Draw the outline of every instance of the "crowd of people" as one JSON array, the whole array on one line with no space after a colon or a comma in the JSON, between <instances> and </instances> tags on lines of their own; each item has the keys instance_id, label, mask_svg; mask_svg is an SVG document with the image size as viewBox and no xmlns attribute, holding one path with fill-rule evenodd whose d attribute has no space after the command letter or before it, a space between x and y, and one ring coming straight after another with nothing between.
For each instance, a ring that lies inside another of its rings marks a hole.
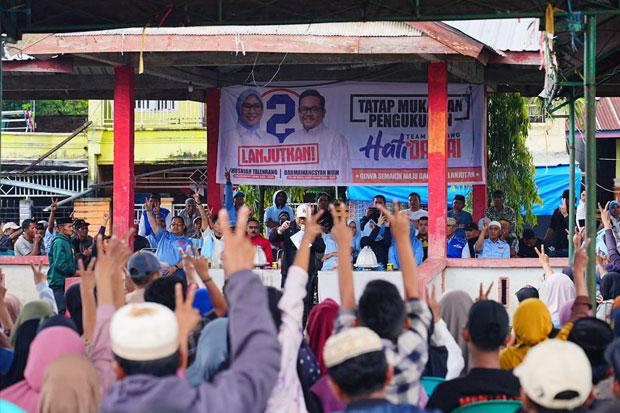
<instances>
[{"instance_id":1,"label":"crowd of people","mask_svg":"<svg viewBox=\"0 0 620 413\"><path fill-rule=\"evenodd\" d=\"M620 410L620 334L620 256L617 243L619 204L600 205L602 241L586 239L578 227L575 232L573 265L556 273L549 263L549 247L526 230L520 239L514 236L514 212L505 205L502 191L493 192L493 204L479 223L473 223L462 196L455 197L447 223L447 249L449 258L509 258L513 250L533 252L544 272L542 286L525 286L515 293L519 304L511 320L505 306L488 298L492 285L473 298L462 290L448 290L438 297L435 287L421 292L418 269L428 249L428 216L415 192L409 196L409 208L401 211L397 201L389 208L384 197L378 194L361 221L349 220L346 205L334 205L328 193L319 194L316 207L304 204L292 209L285 191L275 192L272 206L265 211L266 238L261 235L259 220L250 216L243 192L233 192L228 178L225 207L216 214L195 195L186 201L184 210L176 216L161 206L161 198L153 193L145 204L140 221L126 233L106 236L107 214L95 238L88 236L89 222L56 216L57 204L53 201L47 225L26 219L20 228L6 223L1 245L12 244L15 255L33 256L32 273L39 299L24 303L7 289L0 269L0 408L2 412L143 412L147 411L288 412L449 412L476 402L514 403L514 410L545 413ZM356 301L353 270L363 260L377 263L372 267L400 269L404 295L388 280L369 281ZM604 243L605 249L597 260L598 291L596 308L592 308L585 277L589 242ZM340 303L330 299L317 302L318 269L337 271ZM282 288L265 287L251 268L276 262L281 257ZM209 271L222 268L226 279L223 292L217 287ZM557 246L560 232L560 216L551 221ZM48 254L49 268L46 274L35 257ZM426 377L441 382L433 391L424 387ZM565 222L566 197L557 211ZM80 281L67 287L66 279L78 276ZM257 255L265 256L257 265Z\"/></svg>"}]
</instances>

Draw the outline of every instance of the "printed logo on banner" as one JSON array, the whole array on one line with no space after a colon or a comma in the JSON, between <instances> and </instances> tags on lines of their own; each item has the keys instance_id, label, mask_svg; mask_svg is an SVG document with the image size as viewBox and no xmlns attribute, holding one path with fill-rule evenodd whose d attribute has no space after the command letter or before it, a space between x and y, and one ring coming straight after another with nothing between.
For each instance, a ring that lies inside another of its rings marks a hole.
<instances>
[{"instance_id":1,"label":"printed logo on banner","mask_svg":"<svg viewBox=\"0 0 620 413\"><path fill-rule=\"evenodd\" d=\"M265 101L267 119L266 126L266 132L276 137L283 144L288 136L295 132L295 127L291 127L293 122L296 118L296 102L299 97L299 93L289 89L271 89L265 92L262 96Z\"/></svg>"}]
</instances>

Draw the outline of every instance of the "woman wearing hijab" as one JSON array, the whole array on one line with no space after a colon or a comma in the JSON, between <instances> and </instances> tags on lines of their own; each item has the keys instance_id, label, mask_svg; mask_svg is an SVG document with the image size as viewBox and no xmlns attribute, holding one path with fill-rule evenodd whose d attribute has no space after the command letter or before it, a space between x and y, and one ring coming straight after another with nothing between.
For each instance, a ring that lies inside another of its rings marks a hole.
<instances>
[{"instance_id":1,"label":"woman wearing hijab","mask_svg":"<svg viewBox=\"0 0 620 413\"><path fill-rule=\"evenodd\" d=\"M24 380L21 381L5 389L0 392L0 397L20 407L28 412L35 412L38 406L39 398L43 383L43 377L45 369L52 361L61 356L67 354L79 354L85 357L86 353L84 345L79 335L74 331L66 327L54 326L46 329L36 336L31 345L31 350L29 355L24 373Z\"/></svg>"},{"instance_id":2,"label":"woman wearing hijab","mask_svg":"<svg viewBox=\"0 0 620 413\"><path fill-rule=\"evenodd\" d=\"M9 338L10 344L15 349L17 333L21 325L26 321L35 318L52 317L54 313L52 306L48 301L40 300L34 300L24 305L15 322Z\"/></svg>"},{"instance_id":3,"label":"woman wearing hijab","mask_svg":"<svg viewBox=\"0 0 620 413\"><path fill-rule=\"evenodd\" d=\"M614 200L610 202L609 203L608 209L609 211L612 225L616 228L619 234L620 232L620 204L616 201Z\"/></svg>"},{"instance_id":4,"label":"woman wearing hijab","mask_svg":"<svg viewBox=\"0 0 620 413\"><path fill-rule=\"evenodd\" d=\"M467 316L472 305L473 301L469 294L461 290L453 290L445 293L440 300L440 318L444 320L451 335L461 349L464 362L464 367L461 374L467 374L469 371L469 355L467 343L463 338L461 333L467 322Z\"/></svg>"},{"instance_id":5,"label":"woman wearing hijab","mask_svg":"<svg viewBox=\"0 0 620 413\"><path fill-rule=\"evenodd\" d=\"M353 234L353 237L351 243L351 247L353 248L352 259L354 263L361 249L361 245L360 244L362 236L359 221L355 220L349 220L348 225L351 230Z\"/></svg>"},{"instance_id":6,"label":"woman wearing hijab","mask_svg":"<svg viewBox=\"0 0 620 413\"><path fill-rule=\"evenodd\" d=\"M224 132L220 144L220 154L235 154L234 165L238 165L236 157L238 147L245 145L258 145L275 144L279 143L277 138L260 129L260 124L264 110L264 106L262 98L259 92L253 89L247 89L239 95L236 102L237 120L237 124L234 129Z\"/></svg>"},{"instance_id":7,"label":"woman wearing hijab","mask_svg":"<svg viewBox=\"0 0 620 413\"><path fill-rule=\"evenodd\" d=\"M38 413L93 412L98 411L100 398L99 390L100 383L97 371L87 358L79 354L68 354L59 357L50 363L45 370L38 407Z\"/></svg>"},{"instance_id":8,"label":"woman wearing hijab","mask_svg":"<svg viewBox=\"0 0 620 413\"><path fill-rule=\"evenodd\" d=\"M575 296L575 288L573 283L568 276L562 273L554 273L546 278L544 285L546 289L547 295L545 302L550 313L553 324L556 328L560 326L560 311L562 307L567 301L574 300Z\"/></svg>"},{"instance_id":9,"label":"woman wearing hijab","mask_svg":"<svg viewBox=\"0 0 620 413\"><path fill-rule=\"evenodd\" d=\"M324 361L323 354L323 350L325 343L332 333L334 328L334 320L339 310L339 305L333 299L329 298L312 308L309 314L306 328L309 346L317 359L322 376L327 373L327 368Z\"/></svg>"},{"instance_id":10,"label":"woman wearing hijab","mask_svg":"<svg viewBox=\"0 0 620 413\"><path fill-rule=\"evenodd\" d=\"M24 379L24 374L30 350L30 346L36 335L40 324L40 319L39 318L28 320L22 323L16 334L16 343L13 349L12 356L12 362L8 371L4 375L0 375L0 391Z\"/></svg>"},{"instance_id":11,"label":"woman wearing hijab","mask_svg":"<svg viewBox=\"0 0 620 413\"><path fill-rule=\"evenodd\" d=\"M65 292L65 300L67 308L71 318L75 324L78 334L84 335L83 322L82 299L80 289L80 283L77 283L70 286Z\"/></svg>"},{"instance_id":12,"label":"woman wearing hijab","mask_svg":"<svg viewBox=\"0 0 620 413\"><path fill-rule=\"evenodd\" d=\"M309 346L317 359L320 370L321 378L312 386L310 390L315 401L312 405L320 405L325 412L340 411L345 410L345 406L334 395L329 385L329 377L323 354L324 347L327 340L332 334L334 327L334 320L339 310L339 305L332 299L328 298L312 308L309 314L306 330Z\"/></svg>"},{"instance_id":13,"label":"woman wearing hijab","mask_svg":"<svg viewBox=\"0 0 620 413\"><path fill-rule=\"evenodd\" d=\"M198 386L202 383L211 381L219 370L220 371L229 358L228 333L228 318L219 318L210 322L203 328L198 341L195 362L187 369L186 378L189 383L194 386Z\"/></svg>"},{"instance_id":14,"label":"woman wearing hijab","mask_svg":"<svg viewBox=\"0 0 620 413\"><path fill-rule=\"evenodd\" d=\"M20 312L23 306L21 302L17 296L8 292L5 297L5 304L12 322L15 323Z\"/></svg>"}]
</instances>

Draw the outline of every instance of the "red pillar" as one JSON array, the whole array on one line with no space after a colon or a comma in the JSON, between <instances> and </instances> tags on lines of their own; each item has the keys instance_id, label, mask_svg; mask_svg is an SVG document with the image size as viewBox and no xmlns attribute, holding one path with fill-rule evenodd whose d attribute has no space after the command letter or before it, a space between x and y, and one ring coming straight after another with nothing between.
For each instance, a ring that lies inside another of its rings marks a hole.
<instances>
[{"instance_id":1,"label":"red pillar","mask_svg":"<svg viewBox=\"0 0 620 413\"><path fill-rule=\"evenodd\" d=\"M473 202L473 214L472 214L474 222L476 223L484 216L484 212L488 204L487 183L473 186L472 200Z\"/></svg>"},{"instance_id":2,"label":"red pillar","mask_svg":"<svg viewBox=\"0 0 620 413\"><path fill-rule=\"evenodd\" d=\"M114 110L114 153L113 176L114 180L113 187L113 222L120 234L124 234L129 228L133 227L134 219L134 190L135 186L134 163L134 110L135 106L134 87L134 68L129 66L116 66L115 71Z\"/></svg>"},{"instance_id":3,"label":"red pillar","mask_svg":"<svg viewBox=\"0 0 620 413\"><path fill-rule=\"evenodd\" d=\"M476 223L484 216L484 212L488 205L487 160L487 133L488 129L487 126L488 118L487 114L488 96L486 89L484 95L485 106L484 107L484 127L483 131L484 145L484 157L483 161L484 165L484 172L485 184L473 185L472 201L473 207L472 215L475 223Z\"/></svg>"},{"instance_id":4,"label":"red pillar","mask_svg":"<svg viewBox=\"0 0 620 413\"><path fill-rule=\"evenodd\" d=\"M216 213L220 208L220 185L216 183L217 167L217 159L219 136L220 102L220 90L216 88L209 88L207 91L207 202L210 208Z\"/></svg>"},{"instance_id":5,"label":"red pillar","mask_svg":"<svg viewBox=\"0 0 620 413\"><path fill-rule=\"evenodd\" d=\"M428 162L429 210L429 243L428 254L429 258L446 258L446 239L447 193L447 135L448 131L447 116L447 65L444 61L440 63L429 63L428 68Z\"/></svg>"}]
</instances>

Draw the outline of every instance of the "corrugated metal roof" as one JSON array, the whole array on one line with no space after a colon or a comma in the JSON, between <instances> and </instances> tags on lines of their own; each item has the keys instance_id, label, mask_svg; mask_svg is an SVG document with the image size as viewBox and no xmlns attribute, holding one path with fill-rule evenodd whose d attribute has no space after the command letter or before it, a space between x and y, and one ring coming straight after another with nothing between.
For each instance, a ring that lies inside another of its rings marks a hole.
<instances>
[{"instance_id":1,"label":"corrugated metal roof","mask_svg":"<svg viewBox=\"0 0 620 413\"><path fill-rule=\"evenodd\" d=\"M345 23L330 23L283 25L233 26L214 26L167 28L147 28L146 33L150 35L212 36L219 35L297 35L322 36L382 37L421 37L423 33L404 22L347 22ZM130 28L126 29L119 29L99 31L81 32L58 34L58 36L86 36L109 35L141 35L143 28Z\"/></svg>"},{"instance_id":2,"label":"corrugated metal roof","mask_svg":"<svg viewBox=\"0 0 620 413\"><path fill-rule=\"evenodd\" d=\"M620 130L620 97L608 97L602 98L598 101L596 115L597 131L615 131Z\"/></svg>"},{"instance_id":3,"label":"corrugated metal roof","mask_svg":"<svg viewBox=\"0 0 620 413\"><path fill-rule=\"evenodd\" d=\"M467 20L457 21L446 21L444 22L479 41L497 50L506 51L515 51L519 52L528 51L540 51L540 42L539 19L533 18L522 18L520 19Z\"/></svg>"}]
</instances>

